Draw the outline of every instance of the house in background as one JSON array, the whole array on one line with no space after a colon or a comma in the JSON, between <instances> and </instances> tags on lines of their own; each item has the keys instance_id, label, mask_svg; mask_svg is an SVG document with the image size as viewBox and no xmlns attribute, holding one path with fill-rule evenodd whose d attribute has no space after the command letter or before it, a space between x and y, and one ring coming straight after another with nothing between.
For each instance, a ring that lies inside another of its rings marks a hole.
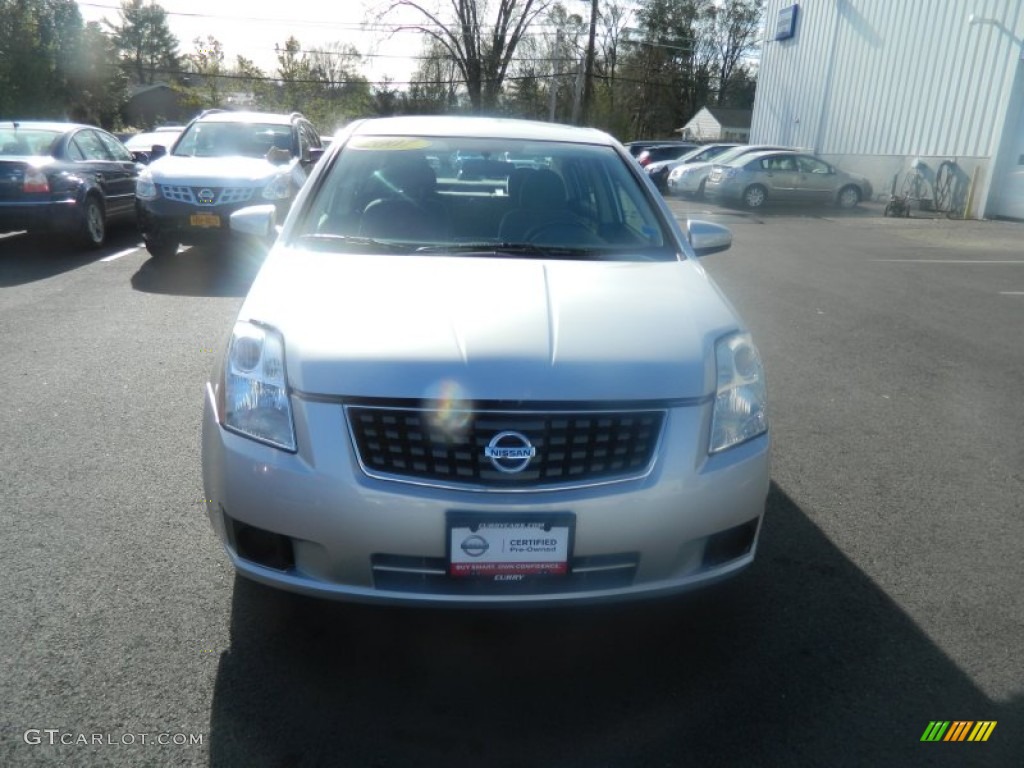
<instances>
[{"instance_id":1,"label":"house in background","mask_svg":"<svg viewBox=\"0 0 1024 768\"><path fill-rule=\"evenodd\" d=\"M747 142L749 138L752 114L752 110L711 107L704 107L685 125L676 131L681 132L682 138L704 142L711 141L728 141Z\"/></svg>"}]
</instances>

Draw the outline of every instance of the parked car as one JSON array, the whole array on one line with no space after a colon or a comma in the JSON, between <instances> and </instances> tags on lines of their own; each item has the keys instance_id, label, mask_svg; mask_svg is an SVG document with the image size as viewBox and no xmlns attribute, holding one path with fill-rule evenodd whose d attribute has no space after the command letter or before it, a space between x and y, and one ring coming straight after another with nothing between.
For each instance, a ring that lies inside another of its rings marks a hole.
<instances>
[{"instance_id":1,"label":"parked car","mask_svg":"<svg viewBox=\"0 0 1024 768\"><path fill-rule=\"evenodd\" d=\"M658 161L677 159L699 146L695 144L690 143L688 144L681 144L659 145L644 149L636 158L641 167L645 167L651 163Z\"/></svg>"},{"instance_id":2,"label":"parked car","mask_svg":"<svg viewBox=\"0 0 1024 768\"><path fill-rule=\"evenodd\" d=\"M697 198L702 198L707 177L715 164L727 164L740 157L754 152L770 150L793 150L797 148L769 145L734 145L709 160L688 163L685 167L677 166L668 173L666 181L667 192L670 194L687 195Z\"/></svg>"},{"instance_id":3,"label":"parked car","mask_svg":"<svg viewBox=\"0 0 1024 768\"><path fill-rule=\"evenodd\" d=\"M504 605L631 599L696 588L739 572L753 561L769 485L769 442L764 375L751 335L694 256L730 246L727 228L691 220L683 230L622 146L597 130L523 121L448 117L411 117L358 121L342 131L300 194L237 316L229 342L207 387L202 432L202 464L208 517L239 574L284 590L347 600L410 603ZM427 158L457 153L534 159L496 186L458 179L455 169L439 177ZM232 228L261 238L274 228L274 209L264 204L232 213Z\"/></svg>"},{"instance_id":4,"label":"parked car","mask_svg":"<svg viewBox=\"0 0 1024 768\"><path fill-rule=\"evenodd\" d=\"M705 187L705 195L711 199L740 203L749 208L759 208L771 201L789 202L833 203L842 208L851 208L872 196L872 186L865 177L844 172L814 156L789 152L759 152L741 157L727 165L715 165L708 177Z\"/></svg>"},{"instance_id":5,"label":"parked car","mask_svg":"<svg viewBox=\"0 0 1024 768\"><path fill-rule=\"evenodd\" d=\"M675 159L652 162L645 166L645 170L660 191L667 192L667 178L671 171L680 166L709 160L729 148L736 146L735 144L711 144L696 148Z\"/></svg>"},{"instance_id":6,"label":"parked car","mask_svg":"<svg viewBox=\"0 0 1024 768\"><path fill-rule=\"evenodd\" d=\"M183 126L176 128L161 128L153 131L134 134L124 140L124 144L138 162L148 163L154 146L162 146L165 152L172 147L185 128Z\"/></svg>"},{"instance_id":7,"label":"parked car","mask_svg":"<svg viewBox=\"0 0 1024 768\"><path fill-rule=\"evenodd\" d=\"M188 124L169 153L154 152L148 167L140 174L135 192L139 224L148 252L155 257L173 256L182 242L192 244L222 240L230 234L228 218L232 212L254 202L273 204L282 220L322 149L320 137L310 122L299 113L285 114L209 110Z\"/></svg>"},{"instance_id":8,"label":"parked car","mask_svg":"<svg viewBox=\"0 0 1024 768\"><path fill-rule=\"evenodd\" d=\"M93 126L62 122L17 121L0 123L0 232L23 230L67 236L88 247L99 247L105 242L108 224L134 218L134 188L139 171L129 151L113 135Z\"/></svg>"},{"instance_id":9,"label":"parked car","mask_svg":"<svg viewBox=\"0 0 1024 768\"><path fill-rule=\"evenodd\" d=\"M647 139L628 142L624 145L632 157L636 158L644 151L655 146L681 145L693 147L693 142L679 140L665 139Z\"/></svg>"}]
</instances>

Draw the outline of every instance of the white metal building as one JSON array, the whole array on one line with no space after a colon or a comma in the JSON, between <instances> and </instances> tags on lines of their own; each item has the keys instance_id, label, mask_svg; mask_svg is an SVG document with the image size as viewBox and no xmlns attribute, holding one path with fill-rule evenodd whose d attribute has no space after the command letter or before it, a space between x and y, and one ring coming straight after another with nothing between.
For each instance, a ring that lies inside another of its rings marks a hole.
<instances>
[{"instance_id":1,"label":"white metal building","mask_svg":"<svg viewBox=\"0 0 1024 768\"><path fill-rule=\"evenodd\" d=\"M903 174L918 159L926 176L947 159L956 162L972 202L968 215L1001 216L1024 219L1024 0L768 0L760 70L751 129L751 141L809 147L844 169L867 175L879 193L887 196L895 174Z\"/></svg>"}]
</instances>

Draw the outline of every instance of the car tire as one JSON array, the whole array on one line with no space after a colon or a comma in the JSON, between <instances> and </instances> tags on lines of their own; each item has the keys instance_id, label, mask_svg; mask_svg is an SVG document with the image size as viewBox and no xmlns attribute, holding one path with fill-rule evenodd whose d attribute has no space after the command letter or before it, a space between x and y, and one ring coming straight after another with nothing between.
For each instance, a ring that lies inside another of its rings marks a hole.
<instances>
[{"instance_id":1,"label":"car tire","mask_svg":"<svg viewBox=\"0 0 1024 768\"><path fill-rule=\"evenodd\" d=\"M82 211L82 217L79 239L83 246L96 250L104 245L106 238L106 225L105 214L102 203L96 195L91 194L86 197Z\"/></svg>"},{"instance_id":2,"label":"car tire","mask_svg":"<svg viewBox=\"0 0 1024 768\"><path fill-rule=\"evenodd\" d=\"M840 208L845 209L851 209L857 206L861 200L861 192L857 187L849 185L842 188L837 195L837 203Z\"/></svg>"},{"instance_id":3,"label":"car tire","mask_svg":"<svg viewBox=\"0 0 1024 768\"><path fill-rule=\"evenodd\" d=\"M168 238L155 238L151 239L145 239L145 245L146 249L153 258L168 258L176 254L179 246L179 242Z\"/></svg>"},{"instance_id":4,"label":"car tire","mask_svg":"<svg viewBox=\"0 0 1024 768\"><path fill-rule=\"evenodd\" d=\"M750 209L757 209L763 207L767 200L767 191L762 185L754 184L744 190L742 198L745 206Z\"/></svg>"}]
</instances>

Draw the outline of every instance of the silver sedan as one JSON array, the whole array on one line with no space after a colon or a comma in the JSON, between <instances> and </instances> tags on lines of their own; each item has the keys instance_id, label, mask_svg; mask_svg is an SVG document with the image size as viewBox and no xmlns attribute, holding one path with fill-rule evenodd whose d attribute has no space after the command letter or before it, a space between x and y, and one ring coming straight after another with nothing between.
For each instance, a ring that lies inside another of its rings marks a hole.
<instances>
[{"instance_id":1,"label":"silver sedan","mask_svg":"<svg viewBox=\"0 0 1024 768\"><path fill-rule=\"evenodd\" d=\"M744 155L725 165L714 165L705 184L704 193L709 199L742 204L749 208L759 208L770 202L832 203L842 208L853 208L863 200L871 199L873 192L870 183L865 177L845 172L814 156L790 151L770 151Z\"/></svg>"},{"instance_id":2,"label":"silver sedan","mask_svg":"<svg viewBox=\"0 0 1024 768\"><path fill-rule=\"evenodd\" d=\"M421 117L360 121L340 133L300 194L237 317L229 342L206 390L201 454L208 516L239 574L285 590L336 599L400 603L503 605L628 599L687 590L736 574L754 559L769 485L769 439L764 372L749 332L699 263L696 255L730 247L729 230L696 221L681 229L620 144L598 131L519 121ZM537 159L533 167L509 166L503 178L466 180L431 160L457 154ZM274 208L260 205L232 214L232 227L262 238L274 232Z\"/></svg>"}]
</instances>

